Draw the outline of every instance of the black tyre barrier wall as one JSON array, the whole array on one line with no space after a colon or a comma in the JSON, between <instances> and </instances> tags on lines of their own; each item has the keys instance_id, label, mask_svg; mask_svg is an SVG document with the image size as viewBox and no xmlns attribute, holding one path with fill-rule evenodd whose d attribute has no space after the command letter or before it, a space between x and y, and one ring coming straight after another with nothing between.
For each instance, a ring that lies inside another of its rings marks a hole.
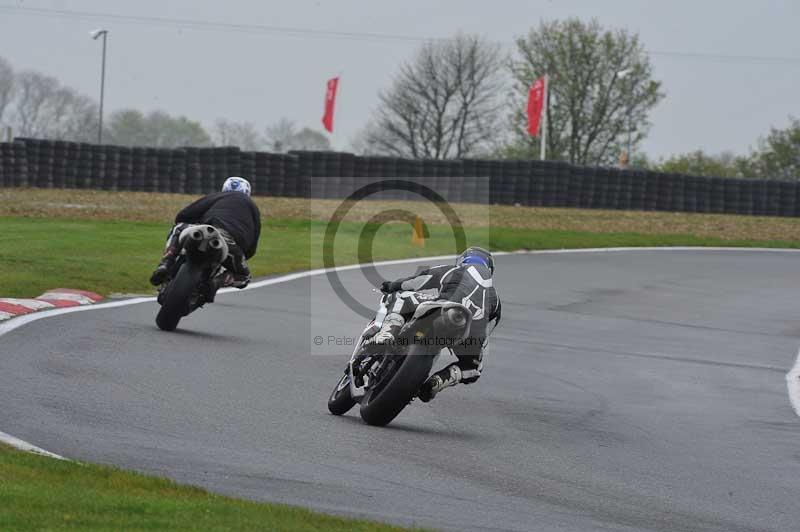
<instances>
[{"instance_id":1,"label":"black tyre barrier wall","mask_svg":"<svg viewBox=\"0 0 800 532\"><path fill-rule=\"evenodd\" d=\"M218 190L225 178L236 174L250 179L255 195L339 199L377 179L409 178L414 182L427 184L450 201L487 203L510 205L713 213L778 216L800 216L800 184L790 181L709 178L640 170L579 166L557 161L468 159L458 160L415 160L376 156L362 157L347 153L307 151L293 151L287 154L247 151L232 147L160 149L88 144L17 137L12 143L0 143L0 187L71 188L200 194ZM407 200L419 197L412 191L389 190L370 196L375 199Z\"/></svg>"}]
</instances>

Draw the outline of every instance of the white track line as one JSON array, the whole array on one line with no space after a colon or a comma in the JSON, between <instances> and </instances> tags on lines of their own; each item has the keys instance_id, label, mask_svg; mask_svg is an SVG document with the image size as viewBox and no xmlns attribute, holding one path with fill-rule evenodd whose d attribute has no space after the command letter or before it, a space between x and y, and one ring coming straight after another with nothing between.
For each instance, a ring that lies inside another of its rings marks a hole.
<instances>
[{"instance_id":1,"label":"white track line","mask_svg":"<svg viewBox=\"0 0 800 532\"><path fill-rule=\"evenodd\" d=\"M4 443L20 450L34 453L61 460L68 460L62 456L50 452L35 446L24 441L7 434L0 432L0 443Z\"/></svg>"},{"instance_id":2,"label":"white track line","mask_svg":"<svg viewBox=\"0 0 800 532\"><path fill-rule=\"evenodd\" d=\"M793 367L786 375L787 387L790 401L797 415L800 416L800 351Z\"/></svg>"},{"instance_id":3,"label":"white track line","mask_svg":"<svg viewBox=\"0 0 800 532\"><path fill-rule=\"evenodd\" d=\"M516 255L534 255L619 252L636 251L709 251L748 252L800 253L799 249L767 248L703 247L687 247L626 247L541 250L506 252L501 251L493 252L493 256ZM294 273L254 282L244 289L226 288L219 291L219 293L226 293L246 291L327 273L329 271L343 272L360 268L365 265L384 266L439 260L452 260L454 255L435 256L374 262L369 264L355 264L327 269L323 268ZM53 309L20 316L0 324L0 337L29 323L59 315L77 312L83 312L131 305L155 301L156 297L139 297L118 301L82 306ZM800 353L797 362L787 376L790 400L797 414L800 415ZM7 434L0 432L0 441L17 448L62 459L64 458Z\"/></svg>"}]
</instances>

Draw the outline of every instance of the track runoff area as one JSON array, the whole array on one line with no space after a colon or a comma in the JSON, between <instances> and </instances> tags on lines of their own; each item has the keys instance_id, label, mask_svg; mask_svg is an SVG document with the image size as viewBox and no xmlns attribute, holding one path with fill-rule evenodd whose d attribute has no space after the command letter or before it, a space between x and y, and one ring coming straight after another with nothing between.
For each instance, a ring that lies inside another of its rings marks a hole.
<instances>
[{"instance_id":1,"label":"track runoff area","mask_svg":"<svg viewBox=\"0 0 800 532\"><path fill-rule=\"evenodd\" d=\"M800 330L794 317L797 252L774 250L659 248L592 250L498 254L496 284L504 305L503 323L493 336L484 374L478 384L447 389L428 406L414 402L386 429L367 428L354 413L338 419L326 413L325 401L347 358L345 351L309 355L314 322L354 335L364 326L328 287L324 269L260 280L244 291L222 294L215 305L187 318L177 334L158 334L152 321L157 306L150 297L45 311L0 323L4 355L0 375L0 428L5 442L78 460L116 464L243 497L289 503L409 525L472 530L530 530L532 522L546 530L794 530L800 514L793 498L800 486L796 462L798 369L794 364ZM345 289L367 305L377 299L357 266L336 269ZM419 265L452 260L452 256L375 264L382 276L403 276ZM309 309L311 290L323 304Z\"/></svg>"}]
</instances>

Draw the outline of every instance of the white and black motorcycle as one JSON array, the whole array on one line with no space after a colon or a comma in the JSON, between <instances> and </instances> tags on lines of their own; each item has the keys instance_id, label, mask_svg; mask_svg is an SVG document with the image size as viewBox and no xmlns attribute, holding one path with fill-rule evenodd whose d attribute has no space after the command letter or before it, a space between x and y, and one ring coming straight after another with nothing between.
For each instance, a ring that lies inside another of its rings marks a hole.
<instances>
[{"instance_id":1,"label":"white and black motorcycle","mask_svg":"<svg viewBox=\"0 0 800 532\"><path fill-rule=\"evenodd\" d=\"M365 422L371 425L384 426L391 422L418 394L421 387L430 375L436 359L443 349L451 349L454 344L468 336L473 315L463 304L438 300L424 301L419 304L412 318L406 321L393 345L376 345L365 341L379 329L386 314L386 304L388 296L383 295L378 315L361 334L345 371L328 400L328 410L335 415L342 415L349 411L356 403L360 403L360 415Z\"/></svg>"}]
</instances>

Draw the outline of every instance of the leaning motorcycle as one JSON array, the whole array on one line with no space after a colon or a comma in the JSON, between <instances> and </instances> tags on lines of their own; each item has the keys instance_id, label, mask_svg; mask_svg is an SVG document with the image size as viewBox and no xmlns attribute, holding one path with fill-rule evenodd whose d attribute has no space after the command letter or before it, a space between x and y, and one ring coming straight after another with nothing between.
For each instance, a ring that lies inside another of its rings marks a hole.
<instances>
[{"instance_id":1,"label":"leaning motorcycle","mask_svg":"<svg viewBox=\"0 0 800 532\"><path fill-rule=\"evenodd\" d=\"M380 328L386 309L387 295L383 295L377 319L372 321L362 333L355 347L345 371L328 399L328 410L335 415L342 415L349 411L356 403L360 403L360 416L369 425L384 426L390 423L418 394L421 387L430 375L436 359L444 348L450 349L460 340L468 336L473 314L463 305L456 302L433 300L420 303L411 319L406 322L392 345L376 345L365 341Z\"/></svg>"},{"instance_id":2,"label":"leaning motorcycle","mask_svg":"<svg viewBox=\"0 0 800 532\"><path fill-rule=\"evenodd\" d=\"M179 242L180 252L170 272L169 279L159 287L157 300L161 307L156 317L156 323L160 329L173 332L181 319L213 299L216 290L213 285L216 281L216 277L224 273L223 263L228 255L228 243L218 229L210 225L192 225L180 231Z\"/></svg>"}]
</instances>

